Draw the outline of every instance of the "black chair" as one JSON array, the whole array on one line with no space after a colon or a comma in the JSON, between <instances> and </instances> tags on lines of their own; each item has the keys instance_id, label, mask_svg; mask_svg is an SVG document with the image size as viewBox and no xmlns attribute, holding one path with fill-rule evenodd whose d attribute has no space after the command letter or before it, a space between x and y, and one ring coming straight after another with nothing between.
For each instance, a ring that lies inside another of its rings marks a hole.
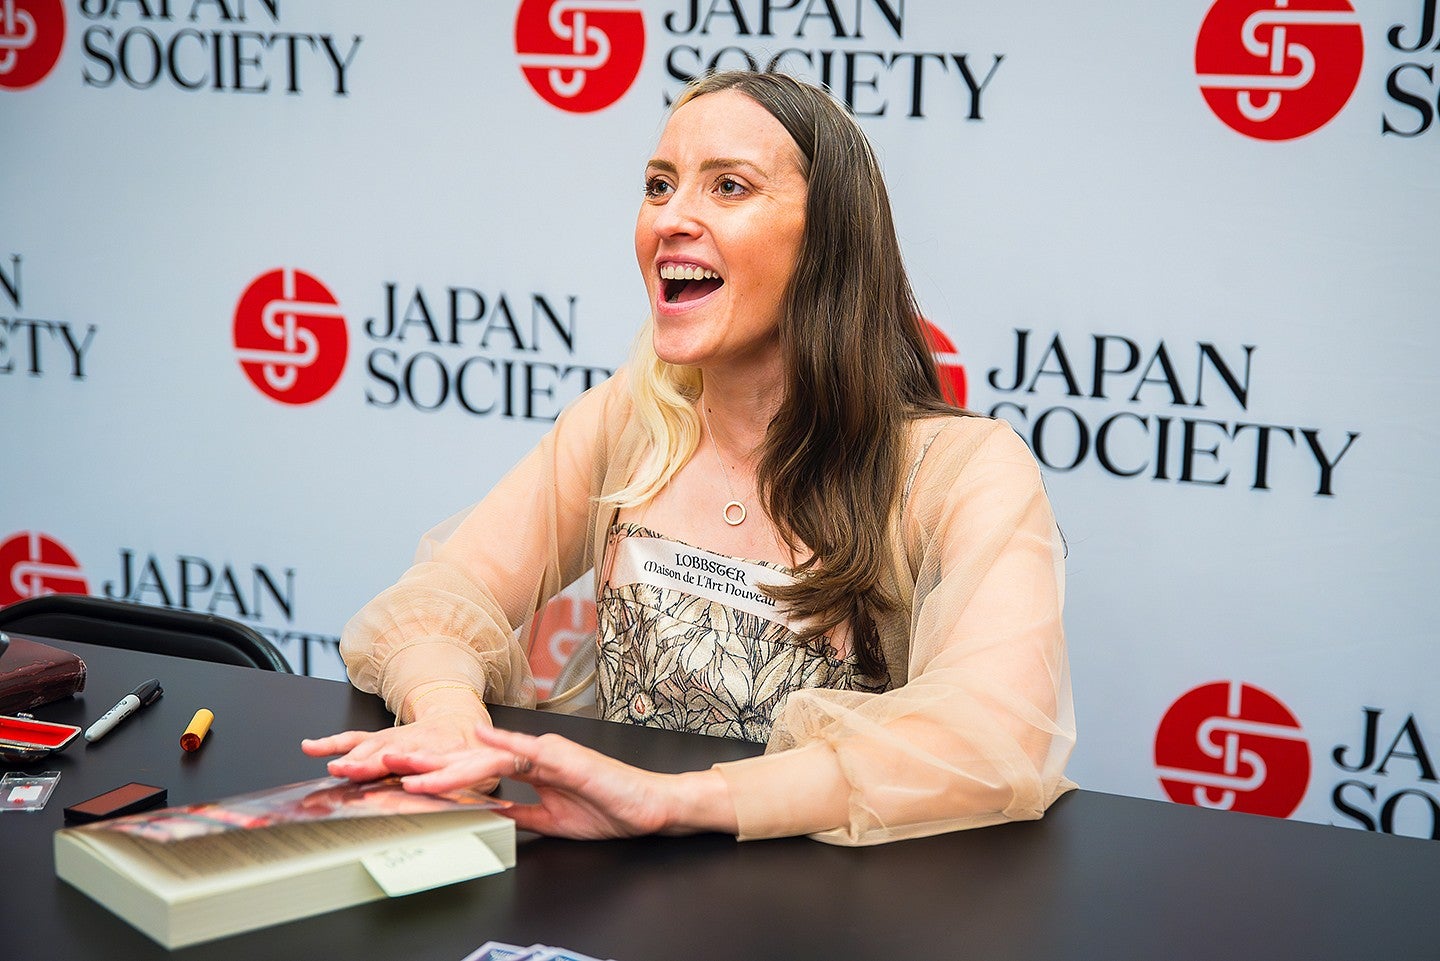
<instances>
[{"instance_id":1,"label":"black chair","mask_svg":"<svg viewBox=\"0 0 1440 961\"><path fill-rule=\"evenodd\" d=\"M26 599L0 609L0 630L137 651L149 652L286 673L294 673L282 654L264 637L250 627L221 617L184 610L156 607L90 596L54 594Z\"/></svg>"}]
</instances>

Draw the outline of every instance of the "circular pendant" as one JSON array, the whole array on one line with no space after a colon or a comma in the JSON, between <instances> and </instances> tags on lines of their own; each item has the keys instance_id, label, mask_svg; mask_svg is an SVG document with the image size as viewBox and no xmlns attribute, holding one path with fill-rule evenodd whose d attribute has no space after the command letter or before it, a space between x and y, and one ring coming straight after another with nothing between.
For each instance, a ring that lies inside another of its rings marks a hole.
<instances>
[{"instance_id":1,"label":"circular pendant","mask_svg":"<svg viewBox=\"0 0 1440 961\"><path fill-rule=\"evenodd\" d=\"M744 522L747 514L745 506L740 502L732 500L725 505L723 516L726 523L731 526L738 526ZM734 514L738 511L738 517Z\"/></svg>"}]
</instances>

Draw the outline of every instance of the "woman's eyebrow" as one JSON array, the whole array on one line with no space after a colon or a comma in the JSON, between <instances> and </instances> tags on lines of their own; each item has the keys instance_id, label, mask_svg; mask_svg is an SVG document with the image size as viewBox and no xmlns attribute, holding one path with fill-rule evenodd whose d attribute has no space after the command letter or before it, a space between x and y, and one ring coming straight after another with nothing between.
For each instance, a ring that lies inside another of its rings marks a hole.
<instances>
[{"instance_id":1,"label":"woman's eyebrow","mask_svg":"<svg viewBox=\"0 0 1440 961\"><path fill-rule=\"evenodd\" d=\"M737 158L712 158L703 162L700 167L702 173L717 169L730 169L742 167L751 169L763 177L768 177L766 171L756 164L748 160Z\"/></svg>"},{"instance_id":2,"label":"woman's eyebrow","mask_svg":"<svg viewBox=\"0 0 1440 961\"><path fill-rule=\"evenodd\" d=\"M738 158L721 158L709 158L700 164L700 172L707 172L718 169L748 168L756 172L763 178L768 178L768 173L758 165L751 161ZM647 170L654 170L671 174L679 174L676 165L666 160L656 158L649 161L647 165Z\"/></svg>"}]
</instances>

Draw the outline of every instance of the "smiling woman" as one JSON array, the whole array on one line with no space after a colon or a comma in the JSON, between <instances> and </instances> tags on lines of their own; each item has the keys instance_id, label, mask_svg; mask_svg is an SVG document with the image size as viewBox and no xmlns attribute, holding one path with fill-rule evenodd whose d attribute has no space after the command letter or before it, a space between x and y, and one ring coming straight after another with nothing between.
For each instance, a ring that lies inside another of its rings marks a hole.
<instances>
[{"instance_id":1,"label":"smiling woman","mask_svg":"<svg viewBox=\"0 0 1440 961\"><path fill-rule=\"evenodd\" d=\"M534 786L540 803L508 809L523 828L576 838L723 830L747 838L806 833L833 843L865 844L1040 815L1071 784L1063 774L1075 733L1061 617L1062 547L1033 458L1008 426L946 405L902 263L883 180L863 132L826 92L780 75L729 72L700 80L678 100L646 169L634 243L651 310L626 368L573 403L540 445L475 506L428 536L415 566L348 624L341 647L355 685L382 694L403 725L381 733L350 732L304 743L338 775L361 780L398 772L410 790L432 792L514 776ZM767 755L680 776L643 772L551 735L537 739L492 728L482 701L534 704L526 654L537 610L587 569L596 572L595 711L612 720L768 742Z\"/></svg>"},{"instance_id":2,"label":"smiling woman","mask_svg":"<svg viewBox=\"0 0 1440 961\"><path fill-rule=\"evenodd\" d=\"M753 99L733 89L693 98L677 107L646 170L645 194L636 225L636 251L652 305L654 351L666 363L712 370L762 362L777 353L783 299L799 257L805 220L806 184L803 161L783 126Z\"/></svg>"}]
</instances>

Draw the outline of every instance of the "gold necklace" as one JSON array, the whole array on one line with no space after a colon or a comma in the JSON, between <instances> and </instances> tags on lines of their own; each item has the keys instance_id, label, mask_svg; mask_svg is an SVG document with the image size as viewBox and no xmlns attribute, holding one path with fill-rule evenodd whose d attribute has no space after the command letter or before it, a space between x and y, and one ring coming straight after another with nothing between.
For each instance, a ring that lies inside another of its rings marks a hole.
<instances>
[{"instance_id":1,"label":"gold necklace","mask_svg":"<svg viewBox=\"0 0 1440 961\"><path fill-rule=\"evenodd\" d=\"M741 525L746 519L747 511L743 503L738 500L728 476L728 472L723 462L713 433L708 422L708 414L706 406L702 398L701 405L702 419L705 425L706 431L710 438L717 462L721 468L722 476L731 497L723 509L722 516L725 522L732 527ZM733 514L737 511L738 515Z\"/></svg>"}]
</instances>

